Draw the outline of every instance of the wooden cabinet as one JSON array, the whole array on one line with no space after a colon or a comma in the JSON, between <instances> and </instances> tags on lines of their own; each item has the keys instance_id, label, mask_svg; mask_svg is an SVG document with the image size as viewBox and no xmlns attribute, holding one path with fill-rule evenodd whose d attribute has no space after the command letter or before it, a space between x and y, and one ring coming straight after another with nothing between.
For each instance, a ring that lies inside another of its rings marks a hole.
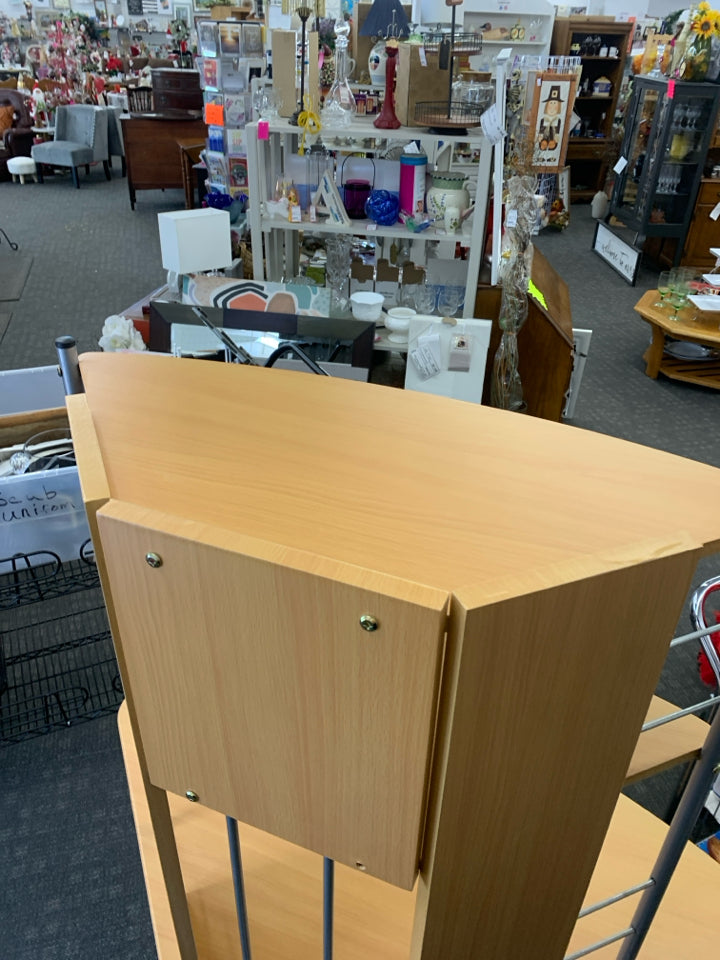
<instances>
[{"instance_id":1,"label":"wooden cabinet","mask_svg":"<svg viewBox=\"0 0 720 960\"><path fill-rule=\"evenodd\" d=\"M181 111L179 115L141 114L122 118L122 124L126 158L128 186L131 206L134 210L137 190L150 189L182 188L184 183L179 140L199 142L205 140L208 130L202 119Z\"/></svg>"},{"instance_id":2,"label":"wooden cabinet","mask_svg":"<svg viewBox=\"0 0 720 960\"><path fill-rule=\"evenodd\" d=\"M580 56L582 67L574 109L581 121L568 140L567 162L571 169L571 197L573 201L590 200L598 190L603 189L609 165L615 154L615 144L612 134L617 102L622 84L629 38L633 24L602 17L555 18L551 49L553 55ZM598 95L596 83L605 80L610 82L609 92Z\"/></svg>"},{"instance_id":3,"label":"wooden cabinet","mask_svg":"<svg viewBox=\"0 0 720 960\"><path fill-rule=\"evenodd\" d=\"M720 220L711 218L711 213L720 201L720 179L702 179L694 210L686 238L681 261L682 265L705 266L709 267L714 266L716 259L710 252L710 247L720 247Z\"/></svg>"}]
</instances>

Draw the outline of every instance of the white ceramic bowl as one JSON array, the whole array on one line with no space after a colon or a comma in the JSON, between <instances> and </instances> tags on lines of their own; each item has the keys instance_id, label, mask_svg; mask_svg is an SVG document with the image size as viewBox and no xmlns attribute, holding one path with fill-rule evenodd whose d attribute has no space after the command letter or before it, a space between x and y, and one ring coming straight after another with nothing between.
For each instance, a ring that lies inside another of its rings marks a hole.
<instances>
[{"instance_id":1,"label":"white ceramic bowl","mask_svg":"<svg viewBox=\"0 0 720 960\"><path fill-rule=\"evenodd\" d=\"M370 321L376 321L380 319L384 299L382 294L369 291L360 291L352 294L350 299L352 314L356 319Z\"/></svg>"},{"instance_id":2,"label":"white ceramic bowl","mask_svg":"<svg viewBox=\"0 0 720 960\"><path fill-rule=\"evenodd\" d=\"M416 311L410 308L400 307L396 307L387 311L385 322L385 326L389 333L388 340L392 342L407 342L409 329L410 319L416 315Z\"/></svg>"}]
</instances>

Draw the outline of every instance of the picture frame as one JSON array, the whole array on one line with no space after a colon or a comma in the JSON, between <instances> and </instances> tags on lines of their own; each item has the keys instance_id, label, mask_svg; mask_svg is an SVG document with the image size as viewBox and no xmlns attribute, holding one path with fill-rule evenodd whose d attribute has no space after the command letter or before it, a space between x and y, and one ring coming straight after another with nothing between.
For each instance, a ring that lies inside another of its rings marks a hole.
<instances>
[{"instance_id":1,"label":"picture frame","mask_svg":"<svg viewBox=\"0 0 720 960\"><path fill-rule=\"evenodd\" d=\"M192 24L193 15L192 12L192 7L191 3L174 3L174 15L175 19L182 20L189 28Z\"/></svg>"},{"instance_id":2,"label":"picture frame","mask_svg":"<svg viewBox=\"0 0 720 960\"><path fill-rule=\"evenodd\" d=\"M533 145L532 163L535 170L539 172L556 172L565 165L571 117L575 100L578 78L576 74L562 74L543 72L535 75L532 93L529 122L530 141Z\"/></svg>"},{"instance_id":3,"label":"picture frame","mask_svg":"<svg viewBox=\"0 0 720 960\"><path fill-rule=\"evenodd\" d=\"M242 26L240 21L226 21L219 23L218 27L219 31L219 38L220 54L227 56L238 57L243 56L242 31Z\"/></svg>"},{"instance_id":4,"label":"picture frame","mask_svg":"<svg viewBox=\"0 0 720 960\"><path fill-rule=\"evenodd\" d=\"M216 22L208 18L199 18L196 14L195 21L195 25L198 41L198 47L200 54L204 57L218 57L218 35Z\"/></svg>"},{"instance_id":5,"label":"picture frame","mask_svg":"<svg viewBox=\"0 0 720 960\"><path fill-rule=\"evenodd\" d=\"M242 24L244 53L245 57L252 58L259 58L263 56L263 49L262 28L259 23L249 23L245 20Z\"/></svg>"},{"instance_id":6,"label":"picture frame","mask_svg":"<svg viewBox=\"0 0 720 960\"><path fill-rule=\"evenodd\" d=\"M628 283L633 287L636 282L640 264L641 252L620 237L601 221L597 221L593 241L592 250Z\"/></svg>"}]
</instances>

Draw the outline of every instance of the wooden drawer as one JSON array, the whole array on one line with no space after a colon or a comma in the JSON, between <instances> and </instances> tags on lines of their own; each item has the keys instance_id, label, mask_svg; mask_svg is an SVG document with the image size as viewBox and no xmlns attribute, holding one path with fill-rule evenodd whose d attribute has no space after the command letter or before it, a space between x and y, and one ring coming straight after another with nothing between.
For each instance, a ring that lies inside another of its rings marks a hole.
<instances>
[{"instance_id":1,"label":"wooden drawer","mask_svg":"<svg viewBox=\"0 0 720 960\"><path fill-rule=\"evenodd\" d=\"M705 203L714 205L720 202L720 179L712 179L708 178L702 180L697 200L697 204Z\"/></svg>"},{"instance_id":2,"label":"wooden drawer","mask_svg":"<svg viewBox=\"0 0 720 960\"><path fill-rule=\"evenodd\" d=\"M604 139L592 140L575 140L569 137L567 156L568 160L575 159L581 159L602 160L607 159L608 153L608 140Z\"/></svg>"}]
</instances>

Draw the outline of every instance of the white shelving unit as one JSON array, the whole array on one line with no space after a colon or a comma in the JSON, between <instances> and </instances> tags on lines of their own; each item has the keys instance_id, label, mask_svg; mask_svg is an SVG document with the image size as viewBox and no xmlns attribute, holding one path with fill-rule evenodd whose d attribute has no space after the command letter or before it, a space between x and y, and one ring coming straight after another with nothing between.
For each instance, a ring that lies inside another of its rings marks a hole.
<instances>
[{"instance_id":1,"label":"white shelving unit","mask_svg":"<svg viewBox=\"0 0 720 960\"><path fill-rule=\"evenodd\" d=\"M493 8L488 4L488 8L465 10L463 21L463 30L476 30L488 22L493 30L506 29L509 35L494 40L483 37L483 58L492 60L504 48L510 47L512 51L511 61L516 56L545 56L549 54L556 8L546 0L501 0ZM512 37L510 33L518 24L525 33L522 39ZM470 58L472 62L480 58Z\"/></svg>"},{"instance_id":2,"label":"white shelving unit","mask_svg":"<svg viewBox=\"0 0 720 960\"><path fill-rule=\"evenodd\" d=\"M452 136L430 133L423 129L403 127L397 130L383 131L374 127L372 118L355 119L351 128L323 129L323 140L329 148L349 153L355 150L370 153L379 141L419 141L428 156L428 169L449 169L453 152L447 148L456 143L468 143L479 152L479 162L467 165L468 178L474 180L475 210L465 222L460 233L450 236L442 229L433 225L421 233L412 233L402 223L385 228L367 220L353 220L349 227L325 221L294 223L265 215L263 201L271 199L277 179L283 175L284 156L297 153L298 128L283 119L270 122L268 139L258 140L256 122L246 126L248 173L251 201L249 220L253 251L253 271L256 279L280 280L285 275L293 275L297 261L298 231L329 234L350 232L357 236L398 238L423 242L438 240L459 242L469 248L464 316L472 316L485 236L493 150L492 145L477 128L466 135Z\"/></svg>"}]
</instances>

